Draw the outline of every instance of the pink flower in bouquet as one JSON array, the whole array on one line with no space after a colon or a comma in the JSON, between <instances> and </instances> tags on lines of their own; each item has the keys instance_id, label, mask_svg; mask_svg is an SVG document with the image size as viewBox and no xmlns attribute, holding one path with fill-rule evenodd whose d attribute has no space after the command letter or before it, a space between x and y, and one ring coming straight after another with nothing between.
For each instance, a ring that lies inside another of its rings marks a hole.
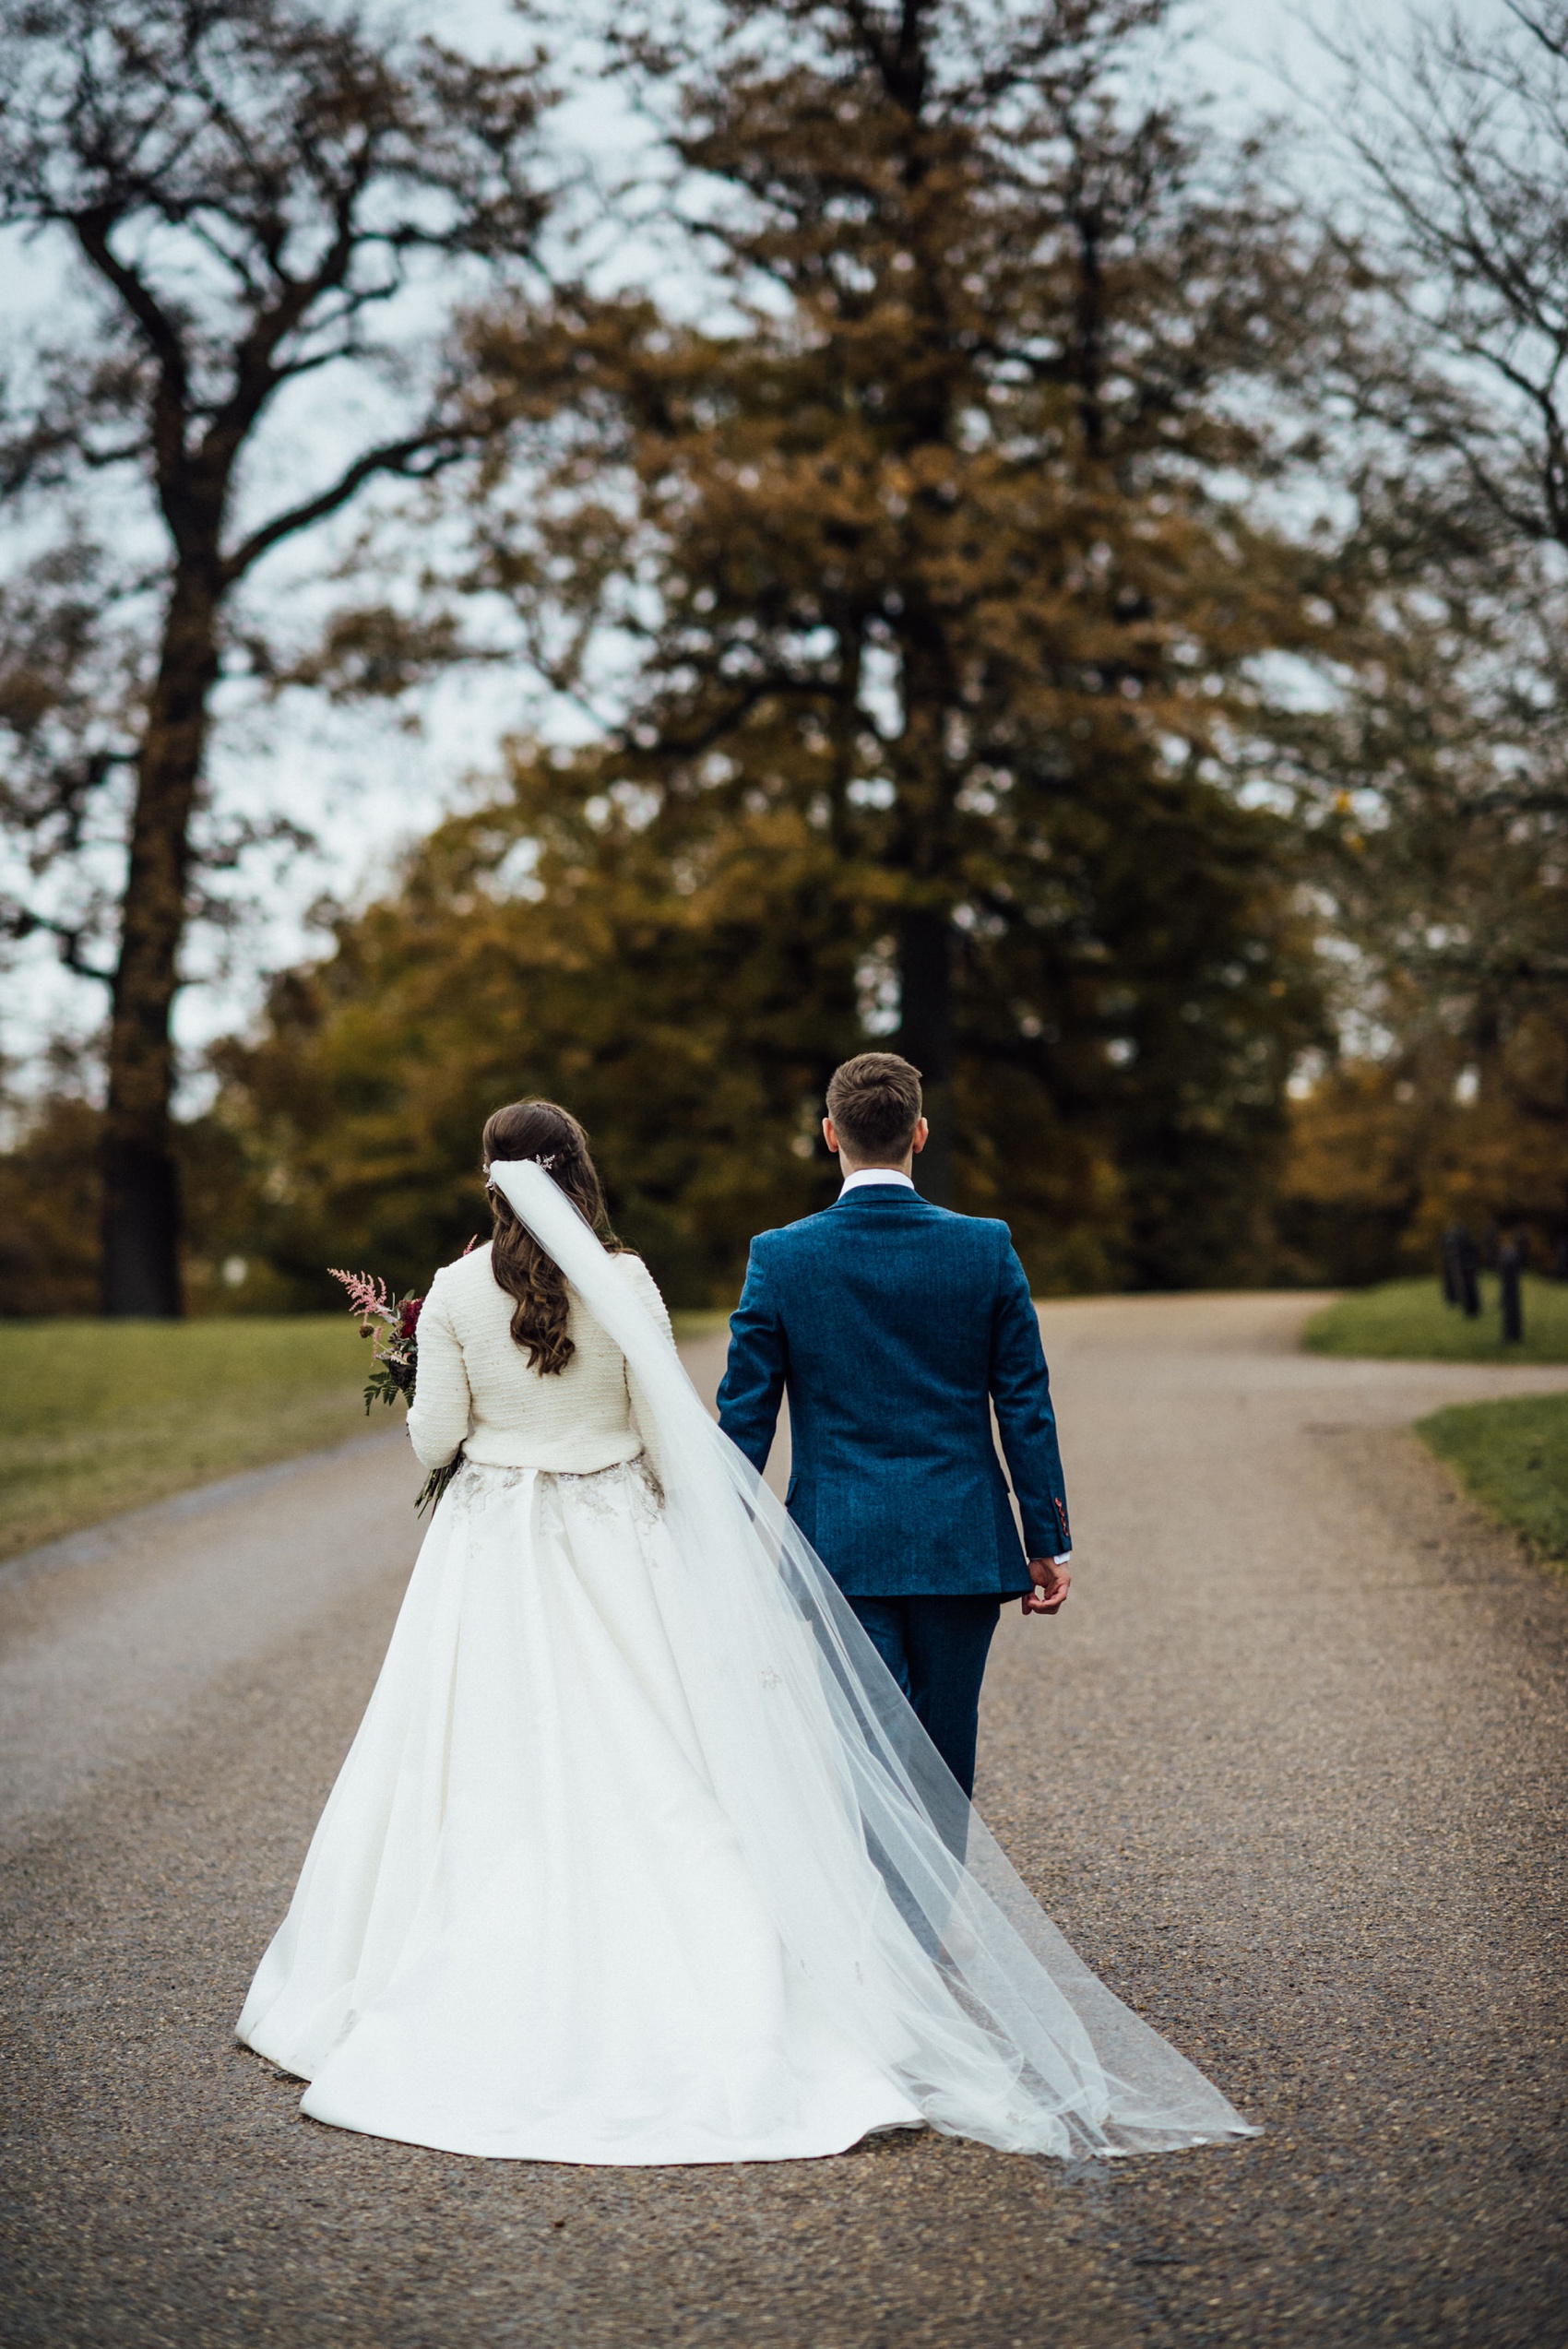
<instances>
[{"instance_id":1,"label":"pink flower in bouquet","mask_svg":"<svg viewBox=\"0 0 1568 2349\"><path fill-rule=\"evenodd\" d=\"M395 1307L384 1282L362 1274L354 1274L330 1267L330 1276L341 1283L348 1291L351 1307L358 1314L366 1332L376 1319L389 1323L394 1316Z\"/></svg>"},{"instance_id":2,"label":"pink flower in bouquet","mask_svg":"<svg viewBox=\"0 0 1568 2349\"><path fill-rule=\"evenodd\" d=\"M363 1394L367 1414L377 1397L391 1406L399 1394L411 1400L417 1378L418 1346L417 1332L423 1299L416 1294L398 1298L389 1292L384 1281L337 1268L328 1268L348 1292L350 1307L361 1321L361 1334L373 1339L372 1365ZM463 1463L460 1449L454 1460L431 1473L416 1504L420 1511L439 1499Z\"/></svg>"}]
</instances>

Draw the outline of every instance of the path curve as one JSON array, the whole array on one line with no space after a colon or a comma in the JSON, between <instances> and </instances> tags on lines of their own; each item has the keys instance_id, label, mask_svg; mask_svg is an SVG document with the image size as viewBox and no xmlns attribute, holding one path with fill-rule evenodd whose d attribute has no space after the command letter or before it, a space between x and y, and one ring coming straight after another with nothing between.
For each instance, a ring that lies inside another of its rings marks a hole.
<instances>
[{"instance_id":1,"label":"path curve","mask_svg":"<svg viewBox=\"0 0 1568 2349\"><path fill-rule=\"evenodd\" d=\"M734 2349L1133 2349L1133 2343L1534 2349L1563 2340L1568 2285L1563 1856L1568 1847L1568 1593L1458 1499L1404 1428L1440 1402L1568 1385L1568 1372L1338 1361L1294 1350L1308 1299L1254 1296L1096 1300L1045 1309L1079 1546L1074 1599L1055 1625L1005 1618L988 1689L978 1798L1027 1877L1088 1959L1267 2129L1241 2148L1070 2171L938 2140L887 2141L838 2161L717 2171L593 2172L482 2164L345 2136L299 2119L294 2088L232 2044L228 2027L373 1679L416 1541L408 1455L386 1437L140 1513L0 1571L0 1816L6 2195L0 2337L5 2343L345 2344L378 2349L734 2344ZM709 1340L687 1358L711 1382L720 1349Z\"/></svg>"}]
</instances>

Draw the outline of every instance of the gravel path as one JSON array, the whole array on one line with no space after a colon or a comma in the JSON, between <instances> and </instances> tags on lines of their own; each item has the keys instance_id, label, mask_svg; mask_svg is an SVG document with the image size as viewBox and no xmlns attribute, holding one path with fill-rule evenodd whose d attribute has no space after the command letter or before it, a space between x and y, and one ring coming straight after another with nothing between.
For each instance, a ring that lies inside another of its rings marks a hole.
<instances>
[{"instance_id":1,"label":"gravel path","mask_svg":"<svg viewBox=\"0 0 1568 2349\"><path fill-rule=\"evenodd\" d=\"M1267 2128L1246 2146L1072 2171L937 2139L890 2140L835 2161L718 2171L612 2172L480 2163L348 2136L301 2120L295 2087L232 2043L229 2028L373 1679L415 1542L410 1462L390 1436L151 1511L0 1572L0 1732L5 2175L0 2336L6 2343L351 2344L353 2349L1114 2349L1229 2342L1260 2349L1418 2343L1455 2349L1559 2349L1568 2339L1568 2008L1562 1951L1568 1816L1568 1594L1459 1501L1403 1427L1439 1401L1568 1383L1568 1374L1333 1362L1292 1351L1303 1299L1249 1297L1097 1301L1046 1310L1079 1544L1080 1580L1059 1623L1005 1619L988 1689L979 1800L1027 1877L1088 1960Z\"/></svg>"}]
</instances>

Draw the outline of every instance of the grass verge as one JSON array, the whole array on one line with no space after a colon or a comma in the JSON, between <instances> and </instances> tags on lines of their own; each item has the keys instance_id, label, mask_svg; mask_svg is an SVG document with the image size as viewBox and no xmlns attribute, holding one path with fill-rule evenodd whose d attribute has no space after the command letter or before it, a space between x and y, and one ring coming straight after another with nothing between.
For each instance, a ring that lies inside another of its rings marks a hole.
<instances>
[{"instance_id":1,"label":"grass verge","mask_svg":"<svg viewBox=\"0 0 1568 2349\"><path fill-rule=\"evenodd\" d=\"M1483 1313L1474 1322L1443 1302L1436 1278L1391 1282L1344 1296L1311 1318L1302 1334L1302 1344L1311 1350L1334 1356L1546 1364L1568 1361L1568 1284L1526 1275L1523 1299L1525 1338L1523 1344L1504 1346L1500 1335L1499 1282L1489 1275L1481 1280Z\"/></svg>"},{"instance_id":2,"label":"grass verge","mask_svg":"<svg viewBox=\"0 0 1568 2349\"><path fill-rule=\"evenodd\" d=\"M1557 1561L1568 1560L1568 1394L1548 1394L1445 1407L1417 1423L1417 1431L1437 1456L1452 1465L1469 1492L1497 1517L1524 1535L1538 1554Z\"/></svg>"},{"instance_id":3,"label":"grass verge","mask_svg":"<svg viewBox=\"0 0 1568 2349\"><path fill-rule=\"evenodd\" d=\"M671 1321L677 1344L681 1344L728 1332L731 1315L729 1310L676 1310L671 1312Z\"/></svg>"},{"instance_id":4,"label":"grass verge","mask_svg":"<svg viewBox=\"0 0 1568 2349\"><path fill-rule=\"evenodd\" d=\"M390 1419L384 1407L367 1423L361 1394L369 1350L347 1315L212 1318L176 1323L70 1320L0 1324L0 1558L207 1481L339 1441Z\"/></svg>"},{"instance_id":5,"label":"grass verge","mask_svg":"<svg viewBox=\"0 0 1568 2349\"><path fill-rule=\"evenodd\" d=\"M361 1394L370 1350L348 1315L206 1318L178 1323L65 1320L0 1323L0 1559L219 1477L321 1448L402 1418L379 1405L367 1421ZM678 1339L707 1336L728 1326L721 1311L675 1314Z\"/></svg>"}]
</instances>

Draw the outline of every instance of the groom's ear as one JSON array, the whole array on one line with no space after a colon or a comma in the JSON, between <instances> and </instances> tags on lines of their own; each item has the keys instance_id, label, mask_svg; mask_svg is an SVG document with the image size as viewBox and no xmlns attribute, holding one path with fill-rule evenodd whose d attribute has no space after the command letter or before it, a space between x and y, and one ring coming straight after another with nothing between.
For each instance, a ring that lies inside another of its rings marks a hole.
<instances>
[{"instance_id":1,"label":"groom's ear","mask_svg":"<svg viewBox=\"0 0 1568 2349\"><path fill-rule=\"evenodd\" d=\"M911 1149L917 1155L922 1151L929 1137L929 1122L922 1115L918 1121L911 1138Z\"/></svg>"},{"instance_id":2,"label":"groom's ear","mask_svg":"<svg viewBox=\"0 0 1568 2349\"><path fill-rule=\"evenodd\" d=\"M831 1117L825 1116L822 1121L822 1129L826 1145L830 1154L838 1155L839 1145Z\"/></svg>"}]
</instances>

